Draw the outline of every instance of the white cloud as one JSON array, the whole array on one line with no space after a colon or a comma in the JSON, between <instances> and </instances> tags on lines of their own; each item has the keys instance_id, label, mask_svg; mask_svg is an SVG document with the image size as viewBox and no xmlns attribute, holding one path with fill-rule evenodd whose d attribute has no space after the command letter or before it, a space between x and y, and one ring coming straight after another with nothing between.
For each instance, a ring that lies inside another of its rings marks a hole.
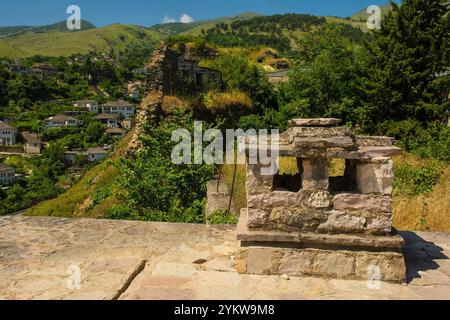
<instances>
[{"instance_id":1,"label":"white cloud","mask_svg":"<svg viewBox=\"0 0 450 320\"><path fill-rule=\"evenodd\" d=\"M187 14L183 14L182 16L181 14L180 21L182 23L189 23L194 22L194 19L190 16Z\"/></svg>"},{"instance_id":2,"label":"white cloud","mask_svg":"<svg viewBox=\"0 0 450 320\"><path fill-rule=\"evenodd\" d=\"M171 17L167 15L166 15L163 20L164 25L165 24L169 23L173 23L177 21Z\"/></svg>"}]
</instances>

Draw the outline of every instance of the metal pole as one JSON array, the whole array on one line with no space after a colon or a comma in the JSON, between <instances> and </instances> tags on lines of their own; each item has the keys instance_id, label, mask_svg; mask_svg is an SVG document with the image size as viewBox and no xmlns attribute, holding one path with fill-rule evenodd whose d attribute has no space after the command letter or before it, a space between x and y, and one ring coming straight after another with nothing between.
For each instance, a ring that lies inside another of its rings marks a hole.
<instances>
[{"instance_id":1,"label":"metal pole","mask_svg":"<svg viewBox=\"0 0 450 320\"><path fill-rule=\"evenodd\" d=\"M232 188L231 190L229 203L228 210L228 214L232 213L231 212L231 207L234 191L235 186L235 182L237 170L237 162L236 160L234 167L234 172L233 177Z\"/></svg>"},{"instance_id":2,"label":"metal pole","mask_svg":"<svg viewBox=\"0 0 450 320\"><path fill-rule=\"evenodd\" d=\"M219 191L219 189L221 177L222 166L220 166L219 169L219 173L218 177L217 188L216 192L218 193Z\"/></svg>"}]
</instances>

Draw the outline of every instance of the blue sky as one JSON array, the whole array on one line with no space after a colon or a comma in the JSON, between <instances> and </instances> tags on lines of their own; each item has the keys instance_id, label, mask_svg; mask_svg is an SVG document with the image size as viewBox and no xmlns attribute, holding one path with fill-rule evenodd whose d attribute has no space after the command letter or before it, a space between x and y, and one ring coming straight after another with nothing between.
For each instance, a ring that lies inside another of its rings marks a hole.
<instances>
[{"instance_id":1,"label":"blue sky","mask_svg":"<svg viewBox=\"0 0 450 320\"><path fill-rule=\"evenodd\" d=\"M25 25L42 25L62 21L67 18L66 9L69 5L75 4L81 7L82 18L90 21L98 26L102 26L114 23L135 24L146 26L162 23L164 19L168 21L175 20L179 21L184 14L184 20L200 20L239 14L243 12L257 12L268 15L278 13L308 13L318 15L331 15L343 17L349 16L358 11L373 4L384 5L388 0L183 0L86 0L0 0L0 26Z\"/></svg>"}]
</instances>

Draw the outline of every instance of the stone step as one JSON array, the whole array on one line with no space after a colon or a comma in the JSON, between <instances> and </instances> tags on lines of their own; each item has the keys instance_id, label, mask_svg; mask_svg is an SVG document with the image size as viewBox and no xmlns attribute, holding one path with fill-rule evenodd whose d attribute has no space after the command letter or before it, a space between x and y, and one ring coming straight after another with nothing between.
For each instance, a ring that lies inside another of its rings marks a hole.
<instances>
[{"instance_id":1,"label":"stone step","mask_svg":"<svg viewBox=\"0 0 450 320\"><path fill-rule=\"evenodd\" d=\"M252 243L256 242L277 244L281 243L299 245L323 245L333 247L373 248L375 250L384 250L392 251L401 249L404 243L403 239L400 235L386 236L364 236L341 234L329 234L286 232L278 231L250 230L247 226L247 216L245 208L241 214L237 229L237 239L243 242L248 242Z\"/></svg>"}]
</instances>

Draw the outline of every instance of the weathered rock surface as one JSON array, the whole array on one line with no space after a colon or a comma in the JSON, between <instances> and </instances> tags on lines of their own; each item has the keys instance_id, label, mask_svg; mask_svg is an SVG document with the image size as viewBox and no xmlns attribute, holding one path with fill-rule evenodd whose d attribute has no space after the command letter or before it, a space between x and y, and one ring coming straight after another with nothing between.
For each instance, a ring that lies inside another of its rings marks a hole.
<instances>
[{"instance_id":1,"label":"weathered rock surface","mask_svg":"<svg viewBox=\"0 0 450 320\"><path fill-rule=\"evenodd\" d=\"M294 249L282 248L260 247L253 246L248 248L244 247L240 248L240 252L237 256L239 269L237 271L249 274L265 275L263 274L273 274L293 276L316 276L324 278L344 279L369 280L375 270L380 281L398 282L402 282L406 281L405 264L404 258L402 254L394 252L376 252L314 249L310 248Z\"/></svg>"},{"instance_id":2,"label":"weathered rock surface","mask_svg":"<svg viewBox=\"0 0 450 320\"><path fill-rule=\"evenodd\" d=\"M392 194L393 188L394 173L393 166L393 161L388 158L373 158L370 162L366 163L359 163L356 167L356 177L357 187L360 192L364 194L384 194L388 195Z\"/></svg>"},{"instance_id":3,"label":"weathered rock surface","mask_svg":"<svg viewBox=\"0 0 450 320\"><path fill-rule=\"evenodd\" d=\"M321 279L305 276L310 270L310 253L300 253L302 263L296 265L291 261L300 260L292 255L276 255L282 265L281 270L301 277L291 276L289 282L277 276L240 275L235 270L234 252L239 243L235 240L235 228L197 225L97 220L78 220L51 218L3 217L0 221L0 299L217 299L221 300L238 299L277 299L281 300L302 299L450 299L450 234L438 233L402 233L406 241L405 251L408 274L408 286L383 282L379 288L369 288L366 281ZM79 265L81 273L80 289L67 289L68 269L70 265ZM355 260L356 273L367 273L363 266L373 262ZM200 265L192 263L203 259L207 261ZM390 268L390 265L380 265L381 270ZM236 262L242 261L241 257L236 256ZM381 272L387 276L391 271Z\"/></svg>"},{"instance_id":4,"label":"weathered rock surface","mask_svg":"<svg viewBox=\"0 0 450 320\"><path fill-rule=\"evenodd\" d=\"M315 159L307 159L303 160L303 165L302 188L305 190L328 190L329 186L328 159L324 158L319 158Z\"/></svg>"},{"instance_id":5,"label":"weathered rock surface","mask_svg":"<svg viewBox=\"0 0 450 320\"><path fill-rule=\"evenodd\" d=\"M366 195L351 193L341 193L333 196L333 203L334 209L339 210L351 210L368 211L383 212L390 213L392 209L392 200L389 196L377 195Z\"/></svg>"},{"instance_id":6,"label":"weathered rock surface","mask_svg":"<svg viewBox=\"0 0 450 320\"><path fill-rule=\"evenodd\" d=\"M213 214L219 210L228 210L229 205L231 196L227 186L224 182L220 182L216 180L213 180L208 183L207 188L207 201L205 209L205 213L207 217ZM236 214L236 210L234 205L234 201L231 201L231 208L230 210L232 214Z\"/></svg>"}]
</instances>

